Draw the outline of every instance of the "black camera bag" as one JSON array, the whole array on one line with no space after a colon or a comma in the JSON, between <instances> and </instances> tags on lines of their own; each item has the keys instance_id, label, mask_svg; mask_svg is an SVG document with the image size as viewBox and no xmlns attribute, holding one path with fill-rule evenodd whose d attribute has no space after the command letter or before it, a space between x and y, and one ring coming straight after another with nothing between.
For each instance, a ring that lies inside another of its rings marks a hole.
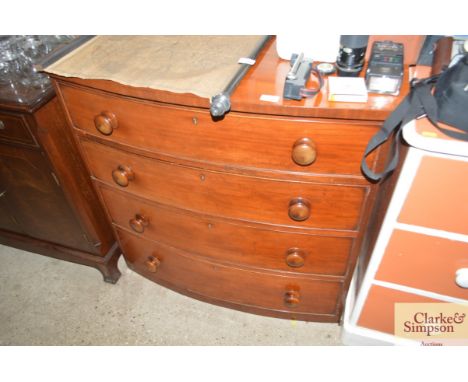
<instances>
[{"instance_id":1,"label":"black camera bag","mask_svg":"<svg viewBox=\"0 0 468 382\"><path fill-rule=\"evenodd\" d=\"M458 62L444 71L439 75L433 76L426 79L412 81L411 88L409 93L387 119L380 130L372 137L367 146L361 164L361 169L365 176L371 180L376 181L380 180L393 171L398 163L398 144L401 137L401 128L410 121L425 115L433 125L445 134L456 139L468 141L468 54L465 54ZM392 150L384 170L381 174L373 172L366 163L366 157L389 138L395 133L395 138L392 143ZM441 122L457 129L451 130L439 126L437 122ZM431 93L434 87L434 95Z\"/></svg>"}]
</instances>

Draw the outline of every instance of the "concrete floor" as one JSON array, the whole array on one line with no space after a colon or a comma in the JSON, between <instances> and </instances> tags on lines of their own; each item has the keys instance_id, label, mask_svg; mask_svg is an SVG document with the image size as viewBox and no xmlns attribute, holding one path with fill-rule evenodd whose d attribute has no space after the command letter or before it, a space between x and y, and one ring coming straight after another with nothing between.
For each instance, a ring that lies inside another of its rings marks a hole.
<instances>
[{"instance_id":1,"label":"concrete floor","mask_svg":"<svg viewBox=\"0 0 468 382\"><path fill-rule=\"evenodd\" d=\"M119 265L122 275L116 286L104 283L99 272L91 268L62 261L0 245L0 345L340 345L340 327L334 324L310 323L270 318L240 312L197 301L169 290L147 280L127 268L121 257Z\"/></svg>"}]
</instances>

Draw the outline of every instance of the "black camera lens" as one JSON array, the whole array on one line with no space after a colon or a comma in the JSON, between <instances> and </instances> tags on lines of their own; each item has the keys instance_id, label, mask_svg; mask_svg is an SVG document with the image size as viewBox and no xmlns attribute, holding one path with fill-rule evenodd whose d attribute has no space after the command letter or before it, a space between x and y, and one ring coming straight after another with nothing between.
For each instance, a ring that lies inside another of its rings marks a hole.
<instances>
[{"instance_id":1,"label":"black camera lens","mask_svg":"<svg viewBox=\"0 0 468 382\"><path fill-rule=\"evenodd\" d=\"M344 76L349 77L354 76L358 76L364 65L364 59L367 47L369 35L342 35L340 39L340 48L336 63L339 76Z\"/></svg>"}]
</instances>

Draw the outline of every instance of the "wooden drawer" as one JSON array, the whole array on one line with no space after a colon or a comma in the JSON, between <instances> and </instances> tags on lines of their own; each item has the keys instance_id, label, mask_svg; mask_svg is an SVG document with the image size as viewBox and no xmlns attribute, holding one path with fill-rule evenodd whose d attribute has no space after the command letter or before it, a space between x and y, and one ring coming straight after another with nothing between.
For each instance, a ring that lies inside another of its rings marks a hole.
<instances>
[{"instance_id":1,"label":"wooden drawer","mask_svg":"<svg viewBox=\"0 0 468 382\"><path fill-rule=\"evenodd\" d=\"M219 304L228 303L249 308L259 308L268 310L310 314L335 315L342 286L341 282L319 281L312 278L302 277L282 276L226 266L215 262L206 261L182 251L157 243L144 240L140 237L118 230L118 235L125 258L130 267L137 272L154 281L170 287L182 293L196 297L207 298Z\"/></svg>"},{"instance_id":2,"label":"wooden drawer","mask_svg":"<svg viewBox=\"0 0 468 382\"><path fill-rule=\"evenodd\" d=\"M116 173L122 185L128 183L124 189L139 196L175 207L231 218L284 225L298 226L310 228L331 228L349 230L357 230L361 208L366 191L366 187L316 184L308 182L291 182L217 172L170 164L121 151L87 140L81 140L91 172L97 178L110 184L115 184L113 177ZM306 219L301 221L293 220L290 215L298 219Z\"/></svg>"},{"instance_id":3,"label":"wooden drawer","mask_svg":"<svg viewBox=\"0 0 468 382\"><path fill-rule=\"evenodd\" d=\"M461 242L399 230L394 230L377 273L376 279L450 296L468 300L468 289L460 287L455 283L456 271L461 268L468 268L468 243Z\"/></svg>"},{"instance_id":4,"label":"wooden drawer","mask_svg":"<svg viewBox=\"0 0 468 382\"><path fill-rule=\"evenodd\" d=\"M358 320L358 325L363 327L394 335L395 331L394 329L395 323L395 303L431 303L442 302L427 297L421 296L379 286L373 285L370 290Z\"/></svg>"},{"instance_id":5,"label":"wooden drawer","mask_svg":"<svg viewBox=\"0 0 468 382\"><path fill-rule=\"evenodd\" d=\"M34 138L28 128L27 122L24 116L20 114L17 115L3 112L0 115L0 141L3 141L24 144L30 146L38 146Z\"/></svg>"},{"instance_id":6,"label":"wooden drawer","mask_svg":"<svg viewBox=\"0 0 468 382\"><path fill-rule=\"evenodd\" d=\"M161 205L147 202L124 193L101 185L100 189L106 206L115 224L128 230L132 230L142 237L164 243L188 252L196 253L220 261L266 269L272 269L291 272L325 274L344 277L353 239L312 235L264 229L233 221L195 214Z\"/></svg>"},{"instance_id":7,"label":"wooden drawer","mask_svg":"<svg viewBox=\"0 0 468 382\"><path fill-rule=\"evenodd\" d=\"M403 223L421 226L468 235L468 162L449 159L425 156L421 161L419 168L399 217L398 221Z\"/></svg>"},{"instance_id":8,"label":"wooden drawer","mask_svg":"<svg viewBox=\"0 0 468 382\"><path fill-rule=\"evenodd\" d=\"M88 91L61 85L61 91L74 126L91 134L120 143L175 157L235 166L317 173L361 175L360 166L361 158L368 141L375 132L377 125L373 123L359 122L319 121L229 113L223 120L213 121L208 110L183 108L121 98L100 92ZM303 138L309 138L313 143L296 146L295 154L316 155L315 161L309 165L297 165L292 158L293 145ZM95 119L98 115L97 123L107 128L116 126L108 136L102 134L96 129Z\"/></svg>"}]
</instances>

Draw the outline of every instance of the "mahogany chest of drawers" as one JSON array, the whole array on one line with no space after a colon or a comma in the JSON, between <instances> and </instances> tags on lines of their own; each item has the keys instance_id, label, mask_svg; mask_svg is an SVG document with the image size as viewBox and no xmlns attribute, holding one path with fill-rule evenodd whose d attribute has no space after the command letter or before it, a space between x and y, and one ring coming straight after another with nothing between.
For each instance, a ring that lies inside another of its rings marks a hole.
<instances>
[{"instance_id":1,"label":"mahogany chest of drawers","mask_svg":"<svg viewBox=\"0 0 468 382\"><path fill-rule=\"evenodd\" d=\"M193 96L132 87L105 80L87 80L54 76L57 91L66 111L69 123L119 241L129 267L141 275L179 292L208 302L263 315L304 320L338 322L356 259L363 248L376 190L360 173L360 159L369 139L377 130L388 111L379 107L367 114L363 106L313 107L284 102L280 106L259 103L258 92L273 92L274 79L264 74L269 71L280 78L287 69L281 62L273 72L271 60L277 60L271 43L233 96L231 112L219 121L211 118L207 101ZM372 165L377 166L383 155L374 155Z\"/></svg>"}]
</instances>

